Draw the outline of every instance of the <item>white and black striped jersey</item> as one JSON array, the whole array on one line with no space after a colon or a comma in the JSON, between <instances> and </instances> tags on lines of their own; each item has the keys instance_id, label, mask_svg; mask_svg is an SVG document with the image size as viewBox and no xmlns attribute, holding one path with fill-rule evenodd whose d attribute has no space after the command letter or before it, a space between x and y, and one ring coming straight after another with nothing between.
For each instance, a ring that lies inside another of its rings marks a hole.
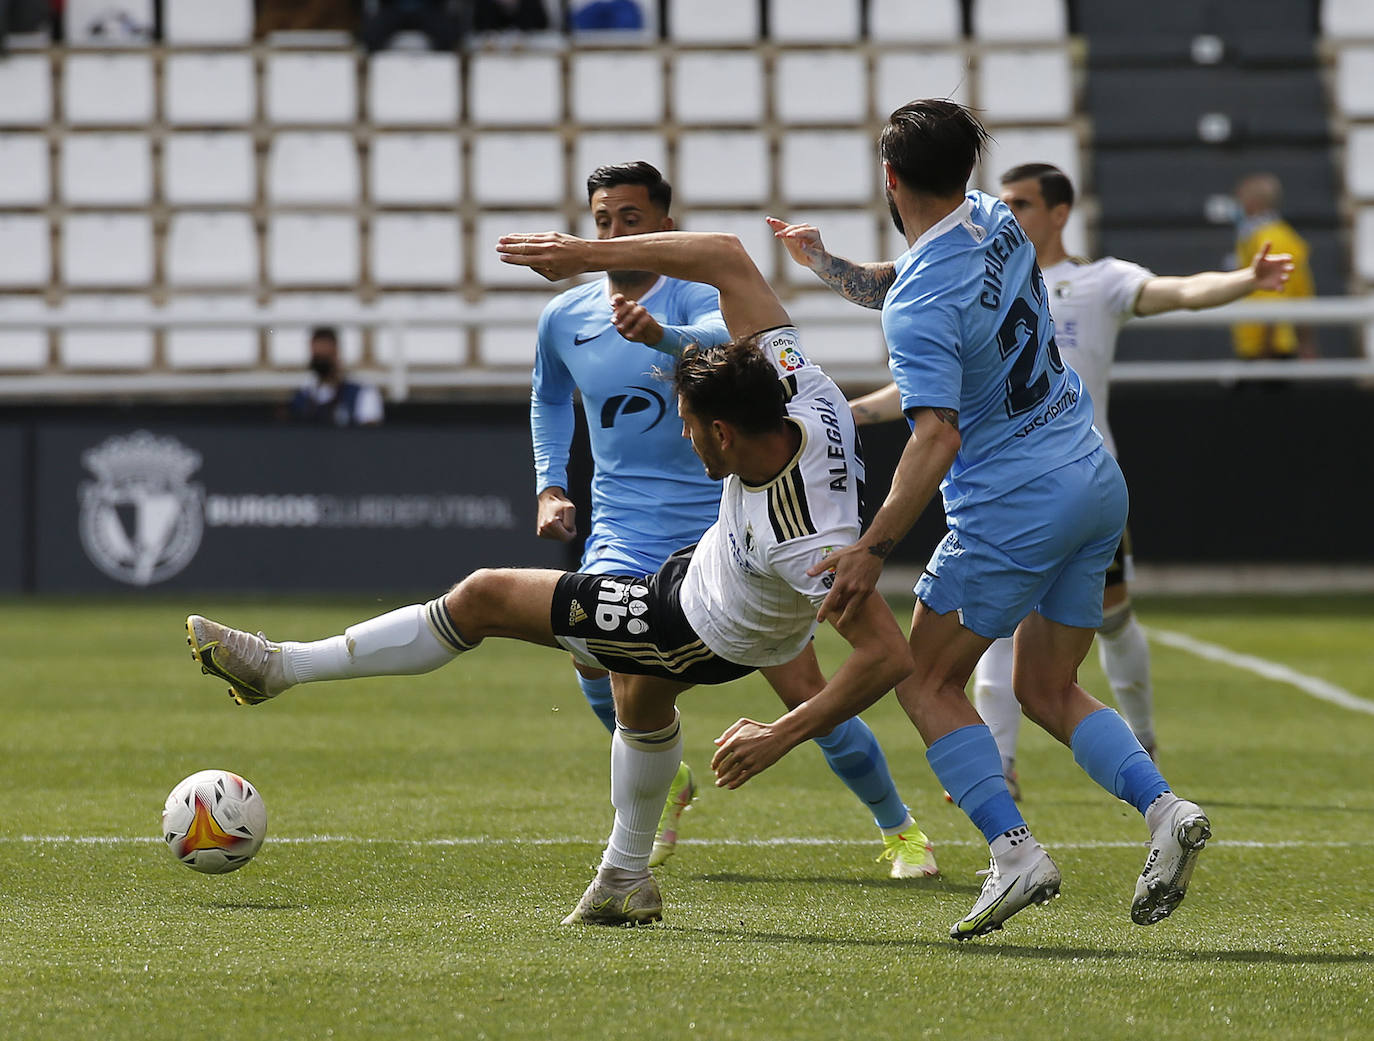
<instances>
[{"instance_id":1,"label":"white and black striped jersey","mask_svg":"<svg viewBox=\"0 0 1374 1041\"><path fill-rule=\"evenodd\" d=\"M823 370L804 359L795 327L782 327L761 335L760 345L778 370L786 391L789 420L801 430L801 445L790 463L768 483L753 487L734 474L724 480L718 519L700 539L681 589L681 607L692 627L714 653L733 662L759 667L787 663L804 649L815 628L815 615L834 578L828 573L812 578L805 572L831 550L852 544L860 536L860 510L864 472L861 450L845 396Z\"/></svg>"}]
</instances>

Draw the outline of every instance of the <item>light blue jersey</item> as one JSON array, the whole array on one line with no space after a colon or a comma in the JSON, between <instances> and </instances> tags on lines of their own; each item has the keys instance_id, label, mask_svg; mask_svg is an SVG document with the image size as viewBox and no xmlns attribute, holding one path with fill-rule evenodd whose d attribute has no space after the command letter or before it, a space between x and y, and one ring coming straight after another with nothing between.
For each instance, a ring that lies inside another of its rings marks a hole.
<instances>
[{"instance_id":1,"label":"light blue jersey","mask_svg":"<svg viewBox=\"0 0 1374 1041\"><path fill-rule=\"evenodd\" d=\"M694 543L717 518L721 484L707 477L688 440L683 438L670 378L673 356L624 338L612 327L609 282L605 278L567 290L548 304L540 318L532 388L531 416L537 492L554 485L567 489L567 463L574 429L573 394L580 390L594 464L590 534L584 552L582 570L649 573L657 569L673 551ZM714 287L662 277L637 301L676 338L711 344L729 342Z\"/></svg>"},{"instance_id":2,"label":"light blue jersey","mask_svg":"<svg viewBox=\"0 0 1374 1041\"><path fill-rule=\"evenodd\" d=\"M941 486L946 512L954 515L964 507L991 500L1092 452L1103 440L1094 428L1092 404L1077 374L1062 362L1053 338L1054 329L1034 248L1006 205L986 193L971 191L964 204L927 231L896 262L896 277L882 308L883 327L890 354L890 368L901 394L901 408L938 407L957 409L962 446Z\"/></svg>"}]
</instances>

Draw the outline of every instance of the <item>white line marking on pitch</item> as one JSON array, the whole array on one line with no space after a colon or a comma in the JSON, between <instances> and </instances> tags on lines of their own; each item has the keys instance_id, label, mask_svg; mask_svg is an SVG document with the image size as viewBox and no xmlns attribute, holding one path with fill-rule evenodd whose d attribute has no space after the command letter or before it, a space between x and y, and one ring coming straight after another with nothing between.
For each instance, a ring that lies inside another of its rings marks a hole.
<instances>
[{"instance_id":1,"label":"white line marking on pitch","mask_svg":"<svg viewBox=\"0 0 1374 1041\"><path fill-rule=\"evenodd\" d=\"M316 845L329 843L431 847L604 845L605 838L564 837L560 838L502 838L475 836L423 839L376 838L335 835L268 836L267 843ZM706 847L763 847L786 846L839 847L876 845L878 839L808 838L804 837L774 838L764 839L679 839L683 845ZM113 845L157 843L163 841L157 836L104 836L22 835L0 837L0 844ZM1287 840L1269 841L1247 840L1213 840L1209 846L1261 849L1358 848L1374 846L1374 840ZM1050 843L1051 848L1060 850L1133 849L1149 845L1145 840L1137 841L1093 841ZM973 840L942 841L941 846L982 847L983 843Z\"/></svg>"},{"instance_id":2,"label":"white line marking on pitch","mask_svg":"<svg viewBox=\"0 0 1374 1041\"><path fill-rule=\"evenodd\" d=\"M1249 671L1268 679L1292 685L1313 697L1355 711L1374 715L1374 702L1359 697L1329 682L1300 673L1286 666L1254 656L1232 651L1223 647L1203 642L1183 634L1151 627L1145 630L1149 637L1168 646L1183 650L1200 657Z\"/></svg>"}]
</instances>

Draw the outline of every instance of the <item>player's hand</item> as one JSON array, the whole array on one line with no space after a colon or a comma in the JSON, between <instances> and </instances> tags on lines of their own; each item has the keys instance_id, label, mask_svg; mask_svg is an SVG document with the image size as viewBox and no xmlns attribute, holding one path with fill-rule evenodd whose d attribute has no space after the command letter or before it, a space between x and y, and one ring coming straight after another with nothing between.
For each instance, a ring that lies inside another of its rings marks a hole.
<instances>
[{"instance_id":1,"label":"player's hand","mask_svg":"<svg viewBox=\"0 0 1374 1041\"><path fill-rule=\"evenodd\" d=\"M550 281L559 281L586 271L586 258L582 247L586 245L586 240L559 232L543 232L504 235L498 240L497 251L502 262L531 268Z\"/></svg>"},{"instance_id":2,"label":"player's hand","mask_svg":"<svg viewBox=\"0 0 1374 1041\"><path fill-rule=\"evenodd\" d=\"M577 536L575 504L564 495L561 489L550 488L541 492L538 498L537 521L537 537L563 542L568 542Z\"/></svg>"},{"instance_id":3,"label":"player's hand","mask_svg":"<svg viewBox=\"0 0 1374 1041\"><path fill-rule=\"evenodd\" d=\"M612 316L612 324L624 339L653 346L661 342L663 335L663 328L654 317L636 301L629 300L622 294L616 293L611 296Z\"/></svg>"},{"instance_id":4,"label":"player's hand","mask_svg":"<svg viewBox=\"0 0 1374 1041\"><path fill-rule=\"evenodd\" d=\"M714 742L718 747L710 765L715 773L717 787L736 789L781 758L791 748L787 740L776 733L772 724L766 724L747 719L740 719L723 732Z\"/></svg>"},{"instance_id":5,"label":"player's hand","mask_svg":"<svg viewBox=\"0 0 1374 1041\"><path fill-rule=\"evenodd\" d=\"M814 270L818 267L826 255L819 229L809 224L789 224L779 219L770 216L765 219L777 239L781 240L794 261L804 267Z\"/></svg>"},{"instance_id":6,"label":"player's hand","mask_svg":"<svg viewBox=\"0 0 1374 1041\"><path fill-rule=\"evenodd\" d=\"M883 565L883 557L876 555L866 546L856 543L832 552L807 571L808 575L815 577L827 571L833 571L833 583L817 614L818 622L830 620L839 629L851 621L851 612L857 615L869 594L874 593Z\"/></svg>"},{"instance_id":7,"label":"player's hand","mask_svg":"<svg viewBox=\"0 0 1374 1041\"><path fill-rule=\"evenodd\" d=\"M1295 266L1292 256L1288 254L1267 255L1272 243L1266 241L1250 265L1256 289L1270 291L1281 291L1289 278Z\"/></svg>"}]
</instances>

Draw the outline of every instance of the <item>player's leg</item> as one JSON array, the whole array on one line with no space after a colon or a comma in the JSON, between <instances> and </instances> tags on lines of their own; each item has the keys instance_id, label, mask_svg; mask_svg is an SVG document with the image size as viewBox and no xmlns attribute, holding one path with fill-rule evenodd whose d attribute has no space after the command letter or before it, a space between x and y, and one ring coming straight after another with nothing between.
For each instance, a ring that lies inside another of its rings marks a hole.
<instances>
[{"instance_id":1,"label":"player's leg","mask_svg":"<svg viewBox=\"0 0 1374 1041\"><path fill-rule=\"evenodd\" d=\"M882 749L870 728L857 716L842 723L828 734L815 739L831 769L870 811L884 838L884 852L878 859L891 861L891 877L928 877L938 874L932 845L912 817L897 790ZM760 670L780 699L789 709L797 707L822 689L826 682L815 655L814 646L810 644L797 658L785 664Z\"/></svg>"},{"instance_id":2,"label":"player's leg","mask_svg":"<svg viewBox=\"0 0 1374 1041\"><path fill-rule=\"evenodd\" d=\"M1022 713L1012 685L1012 670L1013 652L1011 638L1002 638L994 641L978 662L973 676L974 704L978 714L988 726L998 746L1002 761L1003 772L1013 798L1020 799L1020 788L1015 766L1016 751Z\"/></svg>"},{"instance_id":3,"label":"player's leg","mask_svg":"<svg viewBox=\"0 0 1374 1041\"><path fill-rule=\"evenodd\" d=\"M488 636L504 637L547 646L557 646L549 618L553 592L564 572L532 569L484 569L474 572L442 596L425 604L414 604L351 625L343 634L317 641L276 643L194 614L187 619L188 640L202 669L229 682L231 695L242 704L257 704L300 683L373 676L422 674L441 667Z\"/></svg>"},{"instance_id":4,"label":"player's leg","mask_svg":"<svg viewBox=\"0 0 1374 1041\"><path fill-rule=\"evenodd\" d=\"M1155 752L1155 739L1150 654L1146 636L1133 612L1127 584L1132 564L1129 530L1123 534L1115 557L1107 572L1103 603L1103 621L1098 630L1099 659L1121 713L1142 745L1153 759Z\"/></svg>"},{"instance_id":5,"label":"player's leg","mask_svg":"<svg viewBox=\"0 0 1374 1041\"><path fill-rule=\"evenodd\" d=\"M611 751L611 798L615 813L612 831L597 873L574 910L563 920L563 924L635 925L661 920L662 898L649 866L664 800L680 763L683 743L675 702L677 694L691 686L651 676L615 674L613 681L616 696L617 724Z\"/></svg>"}]
</instances>

